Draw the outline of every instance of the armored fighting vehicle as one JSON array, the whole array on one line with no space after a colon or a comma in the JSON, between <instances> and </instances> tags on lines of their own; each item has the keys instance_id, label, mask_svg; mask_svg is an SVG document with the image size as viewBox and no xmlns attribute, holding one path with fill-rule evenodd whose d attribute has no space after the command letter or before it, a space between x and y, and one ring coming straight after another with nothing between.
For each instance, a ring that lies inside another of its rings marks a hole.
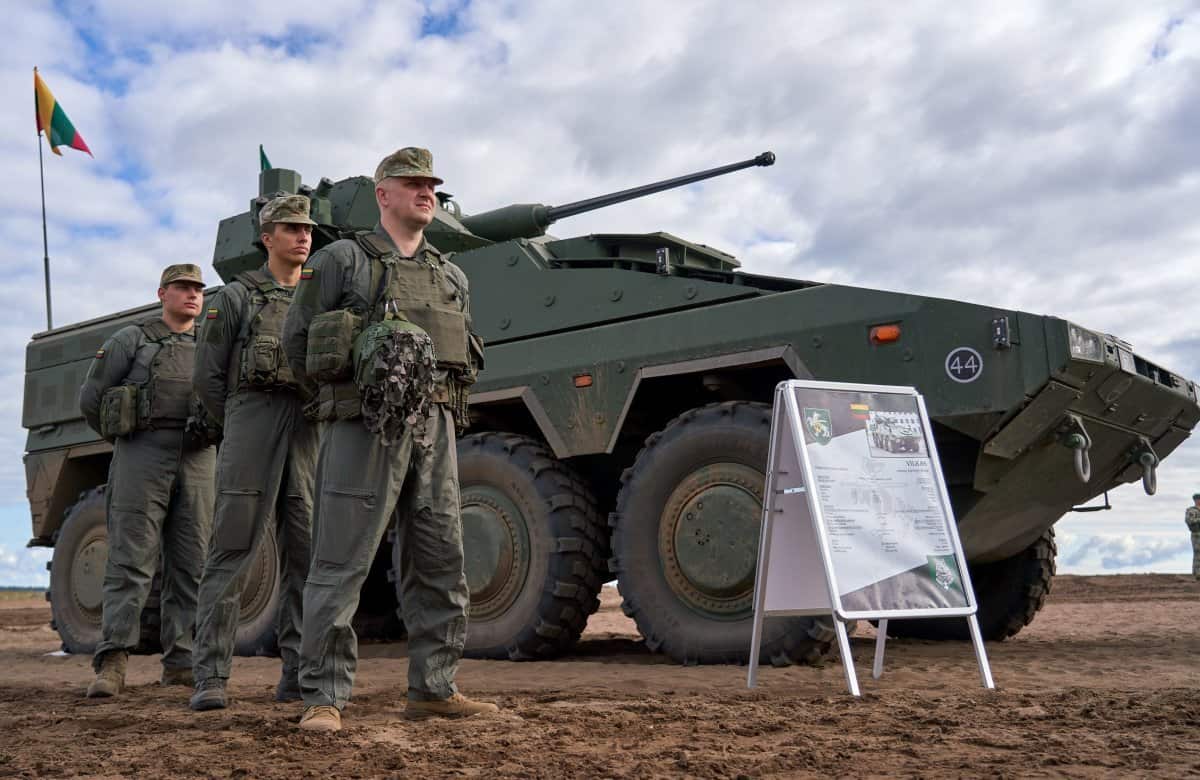
<instances>
[{"instance_id":1,"label":"armored fighting vehicle","mask_svg":"<svg viewBox=\"0 0 1200 780\"><path fill-rule=\"evenodd\" d=\"M544 232L554 222L582 212L775 160L769 152L747 161L564 206L520 204L468 215L445 194L427 236L441 250L452 251L471 282L474 327L487 340L486 366L471 396L472 430L459 441L460 482L471 605L468 651L475 656L518 659L547 658L571 648L597 604L601 584L613 578L648 647L683 663L746 661L773 388L790 377L916 386L924 395L980 606L980 623L987 638L1004 639L1028 623L1042 604L1054 574L1054 523L1064 514L1122 483L1140 481L1152 493L1158 464L1188 436L1200 417L1194 383L1138 355L1127 342L1055 317L918 295L745 273L732 255L667 233L600 233L559 238ZM76 392L100 343L116 328L155 309L150 306L37 334L28 345L23 424L29 430L26 463L34 545L54 547L50 591L54 620L68 650L87 652L98 634L105 543L103 494L111 448L86 426L77 409ZM372 228L378 216L372 179L355 177L306 186L295 171L275 169L261 173L259 196L218 227L213 263L224 281L262 262L255 215L268 195L298 192L311 196L317 247L351 230ZM274 540L267 536L243 596L238 652L267 651L277 580ZM382 637L399 633L390 534L379 549L356 619L360 633ZM762 660L780 663L808 656L829 640L828 626L806 618L768 620ZM893 620L894 634L952 638L964 623Z\"/></svg>"}]
</instances>

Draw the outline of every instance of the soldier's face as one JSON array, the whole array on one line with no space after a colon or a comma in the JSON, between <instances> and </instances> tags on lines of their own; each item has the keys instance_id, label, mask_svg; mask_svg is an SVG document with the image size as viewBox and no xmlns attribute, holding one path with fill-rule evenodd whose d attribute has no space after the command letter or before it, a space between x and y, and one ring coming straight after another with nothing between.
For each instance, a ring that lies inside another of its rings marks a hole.
<instances>
[{"instance_id":1,"label":"soldier's face","mask_svg":"<svg viewBox=\"0 0 1200 780\"><path fill-rule=\"evenodd\" d=\"M376 190L377 199L381 213L387 213L392 219L415 229L421 229L432 222L436 207L435 185L433 180L419 177L389 177L380 182Z\"/></svg>"},{"instance_id":2,"label":"soldier's face","mask_svg":"<svg viewBox=\"0 0 1200 780\"><path fill-rule=\"evenodd\" d=\"M270 233L263 233L261 238L264 246L270 255L281 259L293 265L302 265L308 257L311 247L312 227L306 224L276 223Z\"/></svg>"},{"instance_id":3,"label":"soldier's face","mask_svg":"<svg viewBox=\"0 0 1200 780\"><path fill-rule=\"evenodd\" d=\"M158 296L163 306L164 312L182 318L194 318L199 315L203 302L203 289L201 285L190 282L171 282L166 287L158 289Z\"/></svg>"}]
</instances>

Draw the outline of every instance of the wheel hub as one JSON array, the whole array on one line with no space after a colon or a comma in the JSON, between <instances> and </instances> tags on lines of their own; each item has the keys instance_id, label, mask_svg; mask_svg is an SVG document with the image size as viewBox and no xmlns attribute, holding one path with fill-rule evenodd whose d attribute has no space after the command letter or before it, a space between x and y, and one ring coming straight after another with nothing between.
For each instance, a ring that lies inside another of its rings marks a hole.
<instances>
[{"instance_id":1,"label":"wheel hub","mask_svg":"<svg viewBox=\"0 0 1200 780\"><path fill-rule=\"evenodd\" d=\"M691 608L716 617L741 618L751 608L762 507L763 474L754 468L734 463L718 463L699 468L681 481L667 501L660 519L659 543L667 579L672 588Z\"/></svg>"},{"instance_id":2,"label":"wheel hub","mask_svg":"<svg viewBox=\"0 0 1200 780\"><path fill-rule=\"evenodd\" d=\"M74 600L82 612L95 619L98 625L103 602L103 583L108 554L107 537L101 534L86 540L79 550L72 563L71 576L71 586Z\"/></svg>"},{"instance_id":3,"label":"wheel hub","mask_svg":"<svg viewBox=\"0 0 1200 780\"><path fill-rule=\"evenodd\" d=\"M525 519L516 505L504 494L488 485L472 485L463 488L461 496L463 539L466 574L471 597L470 619L475 620L489 619L505 612L512 604L520 592L529 569L530 547Z\"/></svg>"}]
</instances>

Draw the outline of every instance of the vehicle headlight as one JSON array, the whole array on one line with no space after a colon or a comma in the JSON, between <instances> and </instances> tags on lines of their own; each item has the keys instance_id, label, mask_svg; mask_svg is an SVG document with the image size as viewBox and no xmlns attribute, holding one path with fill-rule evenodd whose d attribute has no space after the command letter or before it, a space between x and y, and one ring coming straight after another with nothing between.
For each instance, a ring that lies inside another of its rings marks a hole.
<instances>
[{"instance_id":1,"label":"vehicle headlight","mask_svg":"<svg viewBox=\"0 0 1200 780\"><path fill-rule=\"evenodd\" d=\"M1073 358L1100 363L1104 363L1104 345L1102 337L1098 334L1068 322L1068 336L1070 353Z\"/></svg>"}]
</instances>

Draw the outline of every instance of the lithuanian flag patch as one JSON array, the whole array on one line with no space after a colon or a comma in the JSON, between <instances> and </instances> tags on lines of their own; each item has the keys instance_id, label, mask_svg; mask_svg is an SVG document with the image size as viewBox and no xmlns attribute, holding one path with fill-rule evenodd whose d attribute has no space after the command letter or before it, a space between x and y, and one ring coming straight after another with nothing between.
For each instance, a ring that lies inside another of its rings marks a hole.
<instances>
[{"instance_id":1,"label":"lithuanian flag patch","mask_svg":"<svg viewBox=\"0 0 1200 780\"><path fill-rule=\"evenodd\" d=\"M314 273L315 269L311 268L303 268L300 276L301 280L310 280L314 277Z\"/></svg>"},{"instance_id":2,"label":"lithuanian flag patch","mask_svg":"<svg viewBox=\"0 0 1200 780\"><path fill-rule=\"evenodd\" d=\"M217 319L218 315L218 308L209 308L207 311L206 319L211 320Z\"/></svg>"},{"instance_id":3,"label":"lithuanian flag patch","mask_svg":"<svg viewBox=\"0 0 1200 780\"><path fill-rule=\"evenodd\" d=\"M864 420L868 419L869 415L869 408L868 404L854 403L849 405L852 416L857 419Z\"/></svg>"},{"instance_id":4,"label":"lithuanian flag patch","mask_svg":"<svg viewBox=\"0 0 1200 780\"><path fill-rule=\"evenodd\" d=\"M106 353L106 350L100 347L95 354L95 359L100 360L98 359L103 359Z\"/></svg>"}]
</instances>

